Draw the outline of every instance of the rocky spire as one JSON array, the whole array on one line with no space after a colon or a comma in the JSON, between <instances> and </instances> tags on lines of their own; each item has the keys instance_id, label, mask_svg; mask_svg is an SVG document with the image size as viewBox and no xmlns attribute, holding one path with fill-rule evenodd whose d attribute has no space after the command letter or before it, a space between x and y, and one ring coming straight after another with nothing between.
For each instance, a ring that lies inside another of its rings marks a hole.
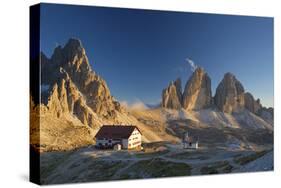
<instances>
[{"instance_id":1,"label":"rocky spire","mask_svg":"<svg viewBox=\"0 0 281 188\"><path fill-rule=\"evenodd\" d=\"M174 83L174 84L176 88L178 98L180 103L182 102L182 89L181 80L182 79L178 78L177 79Z\"/></svg>"},{"instance_id":2,"label":"rocky spire","mask_svg":"<svg viewBox=\"0 0 281 188\"><path fill-rule=\"evenodd\" d=\"M181 81L179 77L176 81L170 83L168 87L162 91L162 107L173 109L180 109L181 107L182 96Z\"/></svg>"},{"instance_id":3,"label":"rocky spire","mask_svg":"<svg viewBox=\"0 0 281 188\"><path fill-rule=\"evenodd\" d=\"M223 79L218 86L216 90L216 93L214 99L215 105L222 111L228 113L230 113L238 111L244 108L244 88L240 82L241 81L238 81L234 75L230 73L226 73Z\"/></svg>"},{"instance_id":4,"label":"rocky spire","mask_svg":"<svg viewBox=\"0 0 281 188\"><path fill-rule=\"evenodd\" d=\"M211 80L207 73L205 72L203 68L199 67L193 72L193 74L192 75L186 84L185 87L182 100L182 106L184 109L191 110L197 110L208 107L212 104L211 84Z\"/></svg>"},{"instance_id":5,"label":"rocky spire","mask_svg":"<svg viewBox=\"0 0 281 188\"><path fill-rule=\"evenodd\" d=\"M46 102L50 108L57 107L53 111L59 115L63 114L65 111L73 114L85 124L91 124L92 120L92 113L95 113L105 118L114 118L116 115L116 111L120 111L120 104L114 100L106 83L103 79L92 70L81 41L73 38L68 41L64 47L59 46L55 48L54 53L49 60L43 53L41 56L41 78L42 84L47 85L53 90L47 94L48 101ZM51 104L55 102L55 106ZM59 105L62 108L58 108Z\"/></svg>"},{"instance_id":6,"label":"rocky spire","mask_svg":"<svg viewBox=\"0 0 281 188\"><path fill-rule=\"evenodd\" d=\"M262 107L262 105L260 103L260 99L255 100L252 94L248 92L247 91L244 95L245 107L247 109L253 113L257 114L257 113Z\"/></svg>"}]
</instances>

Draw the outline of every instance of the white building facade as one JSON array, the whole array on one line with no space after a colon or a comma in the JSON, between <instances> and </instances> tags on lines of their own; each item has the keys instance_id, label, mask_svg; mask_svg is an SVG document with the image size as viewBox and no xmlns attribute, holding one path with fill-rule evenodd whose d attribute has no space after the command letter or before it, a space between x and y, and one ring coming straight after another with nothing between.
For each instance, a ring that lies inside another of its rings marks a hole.
<instances>
[{"instance_id":1,"label":"white building facade","mask_svg":"<svg viewBox=\"0 0 281 188\"><path fill-rule=\"evenodd\" d=\"M120 144L122 149L134 149L141 148L141 141L142 143L141 135L142 137L140 130L135 126L121 126L117 125L109 126L108 125L100 128L98 132L95 137L96 139L96 147L101 148L113 148L116 144Z\"/></svg>"},{"instance_id":2,"label":"white building facade","mask_svg":"<svg viewBox=\"0 0 281 188\"><path fill-rule=\"evenodd\" d=\"M198 149L198 141L194 142L184 142L183 144L185 149Z\"/></svg>"},{"instance_id":3,"label":"white building facade","mask_svg":"<svg viewBox=\"0 0 281 188\"><path fill-rule=\"evenodd\" d=\"M126 147L124 143L125 149L126 148L129 149L141 147L141 134L138 129L135 129L132 133L128 139L125 140L127 141L123 140L125 141L123 142L127 144Z\"/></svg>"},{"instance_id":4,"label":"white building facade","mask_svg":"<svg viewBox=\"0 0 281 188\"><path fill-rule=\"evenodd\" d=\"M186 132L183 138L183 148L186 149L198 149L198 139L196 139L196 140L189 136L188 132Z\"/></svg>"}]
</instances>

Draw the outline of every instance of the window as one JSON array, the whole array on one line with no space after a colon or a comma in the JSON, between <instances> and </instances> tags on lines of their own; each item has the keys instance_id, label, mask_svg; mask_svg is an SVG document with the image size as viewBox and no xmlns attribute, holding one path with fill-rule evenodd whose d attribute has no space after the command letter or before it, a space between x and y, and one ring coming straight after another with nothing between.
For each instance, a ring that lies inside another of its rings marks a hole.
<instances>
[{"instance_id":1,"label":"window","mask_svg":"<svg viewBox=\"0 0 281 188\"><path fill-rule=\"evenodd\" d=\"M113 140L109 140L109 143L113 142L111 141Z\"/></svg>"},{"instance_id":2,"label":"window","mask_svg":"<svg viewBox=\"0 0 281 188\"><path fill-rule=\"evenodd\" d=\"M142 143L139 141L135 142L132 144L135 145Z\"/></svg>"}]
</instances>

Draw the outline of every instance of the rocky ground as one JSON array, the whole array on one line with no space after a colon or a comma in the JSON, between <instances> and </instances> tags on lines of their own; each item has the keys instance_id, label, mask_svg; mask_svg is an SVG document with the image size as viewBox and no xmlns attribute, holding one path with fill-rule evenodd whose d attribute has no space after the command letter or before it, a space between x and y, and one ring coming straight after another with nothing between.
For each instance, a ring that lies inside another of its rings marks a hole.
<instances>
[{"instance_id":1,"label":"rocky ground","mask_svg":"<svg viewBox=\"0 0 281 188\"><path fill-rule=\"evenodd\" d=\"M221 148L210 148L202 146L197 150L192 150L182 149L181 144L176 144L164 142L144 144L144 151L129 151L97 150L92 146L79 149L75 151L59 152L48 152L41 154L41 178L42 184L54 184L80 182L131 179L137 179L163 177L214 174L227 173L248 172L265 171L272 170L273 166L273 159L272 150L261 150L257 151L249 150L229 150Z\"/></svg>"},{"instance_id":2,"label":"rocky ground","mask_svg":"<svg viewBox=\"0 0 281 188\"><path fill-rule=\"evenodd\" d=\"M270 151L261 157L256 160L252 161L245 165L241 166L242 167L236 170L238 172L258 171L265 171L272 170L274 169L273 158L273 151Z\"/></svg>"}]
</instances>

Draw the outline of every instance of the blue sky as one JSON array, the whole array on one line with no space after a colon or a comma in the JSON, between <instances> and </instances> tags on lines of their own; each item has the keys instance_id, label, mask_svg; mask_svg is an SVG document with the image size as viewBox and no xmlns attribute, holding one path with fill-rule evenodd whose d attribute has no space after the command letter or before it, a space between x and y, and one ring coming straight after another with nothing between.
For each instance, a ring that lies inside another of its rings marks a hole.
<instances>
[{"instance_id":1,"label":"blue sky","mask_svg":"<svg viewBox=\"0 0 281 188\"><path fill-rule=\"evenodd\" d=\"M178 77L182 78L183 86L192 73L191 69L185 60L189 56L197 65L203 67L208 73L211 78L213 95L218 84L226 72L232 72L242 83L246 91L251 92L255 98L260 98L263 105L268 106L273 106L273 18L238 16L174 12L110 8L44 4L41 9L41 49L47 56L51 56L55 47L59 44L64 45L70 37L80 38L93 69L105 79L114 97L121 101L132 103L136 101L152 104L160 102L162 89L166 87L170 81L174 80Z\"/></svg>"}]
</instances>

